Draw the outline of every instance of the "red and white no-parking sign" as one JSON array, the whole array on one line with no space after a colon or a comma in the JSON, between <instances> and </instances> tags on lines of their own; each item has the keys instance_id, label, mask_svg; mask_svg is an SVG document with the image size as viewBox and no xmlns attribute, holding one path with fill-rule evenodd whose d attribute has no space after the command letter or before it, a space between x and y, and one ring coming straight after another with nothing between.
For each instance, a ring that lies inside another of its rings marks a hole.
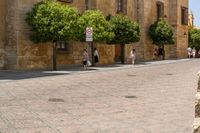
<instances>
[{"instance_id":1,"label":"red and white no-parking sign","mask_svg":"<svg viewBox=\"0 0 200 133\"><path fill-rule=\"evenodd\" d=\"M91 27L87 27L86 30L86 42L92 42L93 40L93 28Z\"/></svg>"}]
</instances>

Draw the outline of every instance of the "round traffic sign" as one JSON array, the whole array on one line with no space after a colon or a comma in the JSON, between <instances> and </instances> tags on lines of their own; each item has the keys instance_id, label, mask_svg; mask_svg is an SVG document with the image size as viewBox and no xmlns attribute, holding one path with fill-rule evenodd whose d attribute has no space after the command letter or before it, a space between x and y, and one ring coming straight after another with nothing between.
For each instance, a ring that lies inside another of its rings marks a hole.
<instances>
[{"instance_id":1,"label":"round traffic sign","mask_svg":"<svg viewBox=\"0 0 200 133\"><path fill-rule=\"evenodd\" d=\"M93 34L93 30L92 27L87 27L86 30L86 34L88 35L92 35Z\"/></svg>"}]
</instances>

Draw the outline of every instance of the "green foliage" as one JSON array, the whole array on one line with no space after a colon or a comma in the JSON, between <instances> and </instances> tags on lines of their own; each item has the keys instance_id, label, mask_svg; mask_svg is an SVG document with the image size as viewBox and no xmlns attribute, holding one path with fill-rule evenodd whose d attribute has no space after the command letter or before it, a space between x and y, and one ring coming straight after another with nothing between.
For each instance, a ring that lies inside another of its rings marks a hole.
<instances>
[{"instance_id":1,"label":"green foliage","mask_svg":"<svg viewBox=\"0 0 200 133\"><path fill-rule=\"evenodd\" d=\"M114 32L115 36L107 43L116 44L128 44L139 41L140 37L139 36L140 30L139 26L136 22L132 22L128 17L121 14L119 15L113 16L108 19L110 23L111 27L111 31Z\"/></svg>"},{"instance_id":2,"label":"green foliage","mask_svg":"<svg viewBox=\"0 0 200 133\"><path fill-rule=\"evenodd\" d=\"M155 22L155 23L150 26L149 30L149 34L150 36L153 41L153 43L159 46L169 44L174 44L173 33L172 27L163 19L159 19L159 20Z\"/></svg>"},{"instance_id":3,"label":"green foliage","mask_svg":"<svg viewBox=\"0 0 200 133\"><path fill-rule=\"evenodd\" d=\"M189 32L189 45L191 48L195 48L196 50L200 50L200 30L198 29L190 29Z\"/></svg>"},{"instance_id":4,"label":"green foliage","mask_svg":"<svg viewBox=\"0 0 200 133\"><path fill-rule=\"evenodd\" d=\"M96 42L103 42L107 40L108 40L114 36L115 35L111 32L109 32L110 26L108 22L106 20L101 11L97 10L86 10L78 20L78 26L76 32L76 36L77 40L84 41L85 41L85 31L86 27L92 27L93 29L93 41Z\"/></svg>"},{"instance_id":5,"label":"green foliage","mask_svg":"<svg viewBox=\"0 0 200 133\"><path fill-rule=\"evenodd\" d=\"M70 39L74 37L74 31L77 26L78 13L77 9L58 3L59 2L47 1L46 2L42 1L35 5L31 11L27 13L27 17L26 20L27 22L32 28L31 40L35 42L45 42L62 40L66 40Z\"/></svg>"}]
</instances>

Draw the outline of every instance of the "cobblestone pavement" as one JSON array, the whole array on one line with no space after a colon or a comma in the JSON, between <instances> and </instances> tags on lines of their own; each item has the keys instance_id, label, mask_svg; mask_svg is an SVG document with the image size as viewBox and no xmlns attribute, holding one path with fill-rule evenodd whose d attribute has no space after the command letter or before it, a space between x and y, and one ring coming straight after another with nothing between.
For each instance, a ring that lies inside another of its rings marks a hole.
<instances>
[{"instance_id":1,"label":"cobblestone pavement","mask_svg":"<svg viewBox=\"0 0 200 133\"><path fill-rule=\"evenodd\" d=\"M200 59L195 59L185 61L160 64L156 63L152 65L136 66L128 67L124 69L116 69L108 71L100 71L71 74L64 73L56 75L45 75L41 76L34 73L14 73L13 75L9 72L0 72L0 133L191 133L194 116L194 100L196 91L197 77L197 73L200 68Z\"/></svg>"}]
</instances>

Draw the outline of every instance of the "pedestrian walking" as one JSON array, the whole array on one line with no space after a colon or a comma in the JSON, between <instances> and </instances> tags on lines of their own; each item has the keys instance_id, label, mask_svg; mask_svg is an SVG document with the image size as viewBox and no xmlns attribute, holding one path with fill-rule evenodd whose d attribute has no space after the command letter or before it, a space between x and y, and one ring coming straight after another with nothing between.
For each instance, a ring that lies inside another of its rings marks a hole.
<instances>
[{"instance_id":1,"label":"pedestrian walking","mask_svg":"<svg viewBox=\"0 0 200 133\"><path fill-rule=\"evenodd\" d=\"M133 49L130 51L130 55L129 57L131 60L133 65L134 64L135 64L136 55L136 51L137 50Z\"/></svg>"},{"instance_id":2,"label":"pedestrian walking","mask_svg":"<svg viewBox=\"0 0 200 133\"><path fill-rule=\"evenodd\" d=\"M99 55L97 49L98 48L94 48L94 59L95 63L98 63L99 61Z\"/></svg>"},{"instance_id":3,"label":"pedestrian walking","mask_svg":"<svg viewBox=\"0 0 200 133\"><path fill-rule=\"evenodd\" d=\"M88 65L89 57L88 53L86 49L83 50L82 63L85 71L86 70L88 69Z\"/></svg>"},{"instance_id":4,"label":"pedestrian walking","mask_svg":"<svg viewBox=\"0 0 200 133\"><path fill-rule=\"evenodd\" d=\"M156 48L155 47L154 51L153 55L154 53L154 59L157 60L158 56L158 49Z\"/></svg>"},{"instance_id":5,"label":"pedestrian walking","mask_svg":"<svg viewBox=\"0 0 200 133\"><path fill-rule=\"evenodd\" d=\"M188 58L191 58L192 54L192 49L193 48L189 47L187 49Z\"/></svg>"},{"instance_id":6,"label":"pedestrian walking","mask_svg":"<svg viewBox=\"0 0 200 133\"><path fill-rule=\"evenodd\" d=\"M197 53L197 56L199 59L200 55L200 50L197 50L199 51L195 53Z\"/></svg>"},{"instance_id":7,"label":"pedestrian walking","mask_svg":"<svg viewBox=\"0 0 200 133\"><path fill-rule=\"evenodd\" d=\"M163 54L164 56L164 51L162 47L160 46L158 49L158 57L161 59L159 60L164 59Z\"/></svg>"},{"instance_id":8,"label":"pedestrian walking","mask_svg":"<svg viewBox=\"0 0 200 133\"><path fill-rule=\"evenodd\" d=\"M194 47L192 50L192 57L195 58L196 56L196 51Z\"/></svg>"}]
</instances>

